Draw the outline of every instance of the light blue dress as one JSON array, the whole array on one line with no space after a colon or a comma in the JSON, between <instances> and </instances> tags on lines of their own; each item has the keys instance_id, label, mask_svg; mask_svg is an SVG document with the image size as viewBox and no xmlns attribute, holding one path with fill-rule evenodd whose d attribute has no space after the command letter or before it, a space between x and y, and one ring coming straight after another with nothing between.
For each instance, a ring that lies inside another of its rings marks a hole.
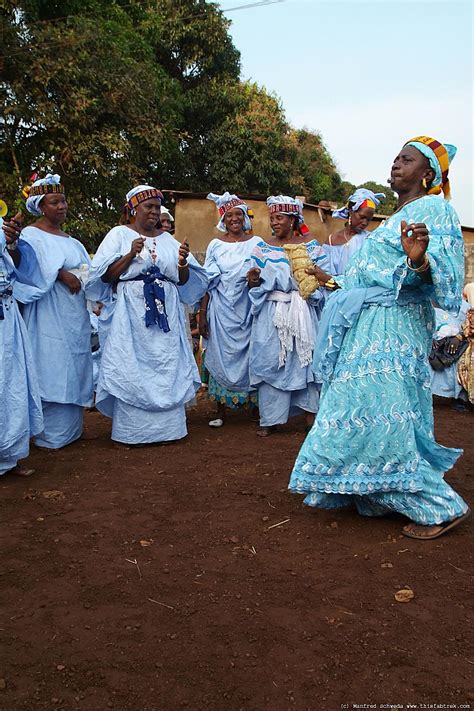
<instances>
[{"instance_id":1,"label":"light blue dress","mask_svg":"<svg viewBox=\"0 0 474 711\"><path fill-rule=\"evenodd\" d=\"M290 417L304 412L315 413L318 408L320 387L315 381L310 363L303 366L295 346L287 355L283 365L280 361L281 343L277 327L274 322L279 297L291 294L298 291L296 283L291 274L289 262L283 247L271 246L260 239L244 267L245 274L250 268L258 267L261 271L261 285L248 290L252 307L251 312L253 316L249 357L250 386L258 389L258 396L261 428L286 423ZM309 312L312 328L310 337L312 349L317 336L319 319L325 297L321 290L317 290L303 305ZM315 239L306 244L309 255L313 262L328 273L328 263L321 246Z\"/></svg>"},{"instance_id":2,"label":"light blue dress","mask_svg":"<svg viewBox=\"0 0 474 711\"><path fill-rule=\"evenodd\" d=\"M86 273L90 264L90 258L83 245L75 238L51 234L33 226L27 226L20 235L34 249L42 279L41 285L33 286L17 283L13 294L24 306L22 311L30 340L39 383L44 419L44 431L35 438L35 444L40 447L55 449L63 447L78 439L82 435L84 408L91 406L93 392L92 359L90 344L90 321L83 287L77 295L70 293L69 288L57 279L58 271L62 269Z\"/></svg>"},{"instance_id":3,"label":"light blue dress","mask_svg":"<svg viewBox=\"0 0 474 711\"><path fill-rule=\"evenodd\" d=\"M12 292L15 282L22 280L32 284L40 278L36 259L33 251L28 244L20 240L18 246L21 256L20 266L16 269L6 248L5 239L0 220L0 476L14 468L19 460L28 457L30 438L43 430L43 420L40 395L27 331Z\"/></svg>"},{"instance_id":4,"label":"light blue dress","mask_svg":"<svg viewBox=\"0 0 474 711\"><path fill-rule=\"evenodd\" d=\"M356 234L346 243L338 245L333 245L328 242L322 245L323 250L328 260L329 266L328 273L334 276L338 276L343 275L347 264L352 256L359 250L370 231L365 230Z\"/></svg>"},{"instance_id":5,"label":"light blue dress","mask_svg":"<svg viewBox=\"0 0 474 711\"><path fill-rule=\"evenodd\" d=\"M212 240L207 249L204 267L209 279L209 301L207 309L209 332L205 354L205 365L211 376L209 384L210 396L215 390L215 398L224 399L228 406L238 406L248 401L248 394L250 390L249 369L249 347L251 327L250 301L246 283L241 277L244 262L248 259L255 245L261 241L259 237L254 236L245 241L230 243L217 239Z\"/></svg>"},{"instance_id":6,"label":"light blue dress","mask_svg":"<svg viewBox=\"0 0 474 711\"><path fill-rule=\"evenodd\" d=\"M178 286L178 252L180 243L165 231L156 238L156 265L164 276L165 304L170 330L166 332L157 325L145 326L144 282L139 277L152 267L153 240L147 237L145 247L121 276L117 285L116 300L106 342L103 346L96 397L96 406L99 411L112 418L112 440L128 444L143 444L181 439L187 435L185 404L192 400L201 383L198 371L186 331L183 303L193 304L205 294L208 283L205 271L190 254L189 261L189 280L184 286ZM115 227L107 234L94 256L87 291L88 297L94 300L103 300L104 296L97 292L103 285L102 279L109 266L129 252L133 241L138 236L136 231L125 225Z\"/></svg>"},{"instance_id":7,"label":"light blue dress","mask_svg":"<svg viewBox=\"0 0 474 711\"><path fill-rule=\"evenodd\" d=\"M458 360L449 367L439 371L431 370L431 389L433 394L441 397L468 400L467 394L458 380ZM465 320L470 307L469 303L463 300L459 314L453 314L435 307L436 330L433 337L434 340L439 340L444 337L449 336L453 336L459 333Z\"/></svg>"},{"instance_id":8,"label":"light blue dress","mask_svg":"<svg viewBox=\"0 0 474 711\"><path fill-rule=\"evenodd\" d=\"M458 218L452 207L439 196L426 196L408 204L370 234L347 268L342 281L343 287L328 299L320 326L321 340L315 359L317 378L324 381L319 412L295 462L289 485L290 491L305 495L305 503L313 507L334 508L355 503L361 514L376 516L395 510L420 524L433 525L456 518L467 511L467 505L442 477L454 465L462 451L443 447L434 441L430 370L428 360L434 326L433 300L448 311L457 312L460 307L464 265L463 240ZM426 223L430 236L428 249L433 285L424 284L420 276L409 270L400 239L400 221Z\"/></svg>"}]
</instances>

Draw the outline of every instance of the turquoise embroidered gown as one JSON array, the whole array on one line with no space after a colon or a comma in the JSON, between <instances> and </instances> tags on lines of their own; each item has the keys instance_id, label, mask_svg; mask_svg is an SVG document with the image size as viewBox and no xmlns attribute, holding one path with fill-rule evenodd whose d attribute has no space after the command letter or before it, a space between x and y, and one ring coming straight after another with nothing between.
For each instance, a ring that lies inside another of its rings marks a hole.
<instances>
[{"instance_id":1,"label":"turquoise embroidered gown","mask_svg":"<svg viewBox=\"0 0 474 711\"><path fill-rule=\"evenodd\" d=\"M440 197L426 196L408 204L368 236L361 248L350 261L340 282L343 287L329 298L322 318L315 362L316 377L324 382L318 415L298 455L289 483L290 491L305 495L305 504L316 507L333 508L355 503L360 513L367 515L381 515L396 510L419 524L432 525L456 518L467 511L467 505L442 477L455 463L463 450L444 448L434 441L430 370L428 359L434 325L433 301L447 311L456 312L460 309L464 259L462 235L458 218L453 208ZM400 238L400 222L426 222L430 237L428 248L433 284L428 285L408 267Z\"/></svg>"}]
</instances>

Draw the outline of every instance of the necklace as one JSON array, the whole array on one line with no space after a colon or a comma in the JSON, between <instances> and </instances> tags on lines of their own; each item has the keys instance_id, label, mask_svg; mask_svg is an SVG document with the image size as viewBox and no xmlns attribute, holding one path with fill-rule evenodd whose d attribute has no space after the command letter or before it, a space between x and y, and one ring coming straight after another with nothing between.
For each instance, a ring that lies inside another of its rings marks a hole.
<instances>
[{"instance_id":1,"label":"necklace","mask_svg":"<svg viewBox=\"0 0 474 711\"><path fill-rule=\"evenodd\" d=\"M150 255L153 265L157 264L156 263L157 258L157 254L156 247L157 249L156 237L150 237L145 235L139 234L139 238L140 237L145 239L145 246ZM146 241L151 239L152 243L151 248Z\"/></svg>"},{"instance_id":2,"label":"necklace","mask_svg":"<svg viewBox=\"0 0 474 711\"><path fill-rule=\"evenodd\" d=\"M228 231L227 233L227 237L231 239L233 243L238 243L242 241L247 241L243 239L244 237L245 239L246 235L244 234L242 239L241 237L239 237L237 238L232 236Z\"/></svg>"},{"instance_id":3,"label":"necklace","mask_svg":"<svg viewBox=\"0 0 474 711\"><path fill-rule=\"evenodd\" d=\"M352 237L350 234L350 227L349 229L349 233L347 236L347 229L348 228L344 227L343 234L345 241L344 247L347 247L350 242L352 238Z\"/></svg>"}]
</instances>

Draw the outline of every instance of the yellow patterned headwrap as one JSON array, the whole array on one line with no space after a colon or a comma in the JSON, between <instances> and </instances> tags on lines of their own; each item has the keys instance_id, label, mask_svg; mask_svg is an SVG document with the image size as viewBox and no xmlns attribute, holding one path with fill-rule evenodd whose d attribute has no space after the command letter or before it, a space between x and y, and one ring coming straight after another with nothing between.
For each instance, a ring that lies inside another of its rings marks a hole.
<instances>
[{"instance_id":1,"label":"yellow patterned headwrap","mask_svg":"<svg viewBox=\"0 0 474 711\"><path fill-rule=\"evenodd\" d=\"M456 147L449 144L443 144L431 137L425 136L418 136L407 141L405 145L412 145L428 158L431 167L435 173L435 179L427 194L438 194L443 192L445 199L450 199L451 195L450 190L450 185L448 177L449 166L457 151Z\"/></svg>"}]
</instances>

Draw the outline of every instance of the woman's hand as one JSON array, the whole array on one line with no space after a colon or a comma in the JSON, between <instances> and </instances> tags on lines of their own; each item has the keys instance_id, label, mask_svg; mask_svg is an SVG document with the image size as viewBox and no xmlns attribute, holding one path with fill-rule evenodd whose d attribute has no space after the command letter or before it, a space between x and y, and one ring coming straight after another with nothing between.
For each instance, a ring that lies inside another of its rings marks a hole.
<instances>
[{"instance_id":1,"label":"woman's hand","mask_svg":"<svg viewBox=\"0 0 474 711\"><path fill-rule=\"evenodd\" d=\"M310 275L314 275L320 283L323 286L332 279L332 276L326 273L325 273L319 266L315 265L305 270L305 272Z\"/></svg>"},{"instance_id":2,"label":"woman's hand","mask_svg":"<svg viewBox=\"0 0 474 711\"><path fill-rule=\"evenodd\" d=\"M81 282L74 274L64 269L59 270L57 279L63 283L68 287L71 294L78 294L81 290Z\"/></svg>"},{"instance_id":3,"label":"woman's hand","mask_svg":"<svg viewBox=\"0 0 474 711\"><path fill-rule=\"evenodd\" d=\"M451 355L455 355L457 352L463 341L463 337L459 338L455 336L449 338L446 343L445 350Z\"/></svg>"},{"instance_id":4,"label":"woman's hand","mask_svg":"<svg viewBox=\"0 0 474 711\"><path fill-rule=\"evenodd\" d=\"M205 310L201 309L199 313L199 335L206 339L210 338L209 337L209 326L207 318L207 314Z\"/></svg>"},{"instance_id":5,"label":"woman's hand","mask_svg":"<svg viewBox=\"0 0 474 711\"><path fill-rule=\"evenodd\" d=\"M136 257L142 250L145 244L145 239L141 236L135 239L134 239L131 246L130 253L129 253L132 258Z\"/></svg>"},{"instance_id":6,"label":"woman's hand","mask_svg":"<svg viewBox=\"0 0 474 711\"><path fill-rule=\"evenodd\" d=\"M424 261L429 242L429 234L427 226L423 223L414 223L408 224L402 220L400 225L401 229L401 240L402 246L407 256L410 260L413 266L416 268L422 265Z\"/></svg>"},{"instance_id":7,"label":"woman's hand","mask_svg":"<svg viewBox=\"0 0 474 711\"><path fill-rule=\"evenodd\" d=\"M179 249L179 253L178 266L182 267L186 266L190 251L189 243L185 239L180 245Z\"/></svg>"},{"instance_id":8,"label":"woman's hand","mask_svg":"<svg viewBox=\"0 0 474 711\"><path fill-rule=\"evenodd\" d=\"M22 228L23 220L23 214L19 212L13 218L8 221L4 222L2 226L4 232L7 245L13 244L19 239Z\"/></svg>"},{"instance_id":9,"label":"woman's hand","mask_svg":"<svg viewBox=\"0 0 474 711\"><path fill-rule=\"evenodd\" d=\"M249 288L259 287L261 281L260 277L261 269L254 267L249 270L246 275L247 283Z\"/></svg>"}]
</instances>

